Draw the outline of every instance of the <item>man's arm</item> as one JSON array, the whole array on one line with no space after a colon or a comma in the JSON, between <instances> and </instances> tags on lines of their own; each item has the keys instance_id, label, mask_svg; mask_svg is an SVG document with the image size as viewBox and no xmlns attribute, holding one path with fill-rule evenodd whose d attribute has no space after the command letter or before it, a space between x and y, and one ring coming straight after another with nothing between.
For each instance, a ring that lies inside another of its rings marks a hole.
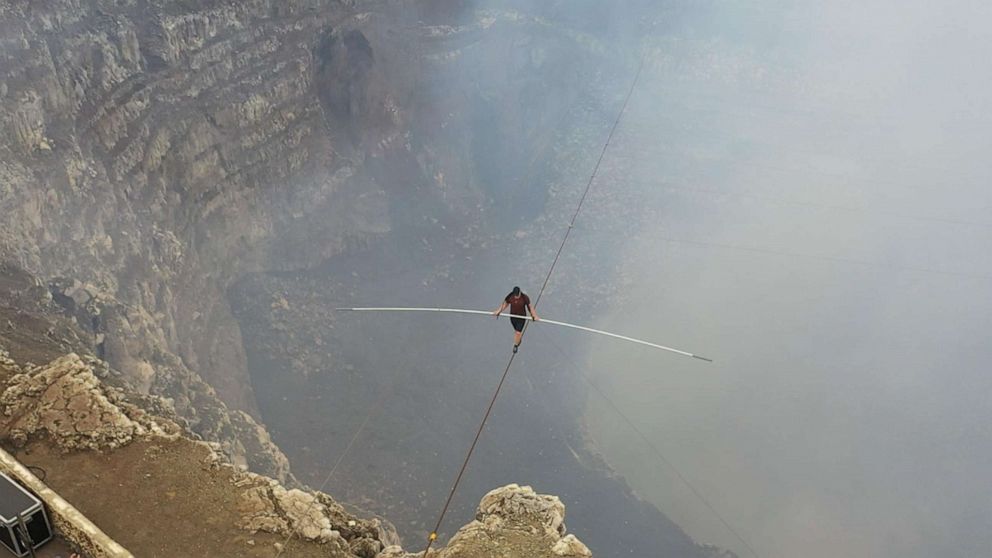
<instances>
[{"instance_id":1,"label":"man's arm","mask_svg":"<svg viewBox=\"0 0 992 558\"><path fill-rule=\"evenodd\" d=\"M538 316L531 305L529 304L528 303L527 307L534 321L539 321L539 317Z\"/></svg>"},{"instance_id":2,"label":"man's arm","mask_svg":"<svg viewBox=\"0 0 992 558\"><path fill-rule=\"evenodd\" d=\"M495 316L498 317L500 314L509 304L504 300L500 307L498 308L494 311L491 313Z\"/></svg>"}]
</instances>

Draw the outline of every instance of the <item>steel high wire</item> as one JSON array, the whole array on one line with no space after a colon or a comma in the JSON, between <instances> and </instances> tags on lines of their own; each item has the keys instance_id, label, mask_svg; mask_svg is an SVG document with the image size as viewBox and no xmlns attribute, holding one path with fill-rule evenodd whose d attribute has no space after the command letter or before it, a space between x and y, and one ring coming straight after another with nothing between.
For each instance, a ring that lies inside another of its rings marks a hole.
<instances>
[{"instance_id":1,"label":"steel high wire","mask_svg":"<svg viewBox=\"0 0 992 558\"><path fill-rule=\"evenodd\" d=\"M645 59L642 53L637 71L589 179L553 260L534 304L535 309L539 305L579 214L598 173L600 167L638 82L643 69ZM423 554L424 558L428 556L430 549L437 537L448 509L466 470L494 406L505 383L517 353L512 353L501 377L462 465L456 477L433 530L430 534ZM526 322L521 336L526 335L528 322Z\"/></svg>"}]
</instances>

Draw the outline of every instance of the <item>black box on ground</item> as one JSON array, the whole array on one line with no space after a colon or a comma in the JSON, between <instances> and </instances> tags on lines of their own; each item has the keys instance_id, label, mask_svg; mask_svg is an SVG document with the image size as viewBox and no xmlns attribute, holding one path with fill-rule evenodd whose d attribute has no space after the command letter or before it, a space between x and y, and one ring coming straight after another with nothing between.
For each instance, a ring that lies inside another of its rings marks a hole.
<instances>
[{"instance_id":1,"label":"black box on ground","mask_svg":"<svg viewBox=\"0 0 992 558\"><path fill-rule=\"evenodd\" d=\"M18 557L29 556L29 545L26 539L22 534L21 521L25 522L27 533L35 549L52 539L52 529L43 505L41 501L5 474L0 473L0 543Z\"/></svg>"}]
</instances>

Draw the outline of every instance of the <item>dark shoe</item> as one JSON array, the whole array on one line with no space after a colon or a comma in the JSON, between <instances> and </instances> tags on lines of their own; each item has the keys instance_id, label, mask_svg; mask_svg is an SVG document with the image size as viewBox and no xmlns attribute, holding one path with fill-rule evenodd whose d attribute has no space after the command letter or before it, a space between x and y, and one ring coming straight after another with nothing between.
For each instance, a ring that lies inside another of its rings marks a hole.
<instances>
[{"instance_id":1,"label":"dark shoe","mask_svg":"<svg viewBox=\"0 0 992 558\"><path fill-rule=\"evenodd\" d=\"M517 353L519 345L514 345L513 348L513 353Z\"/></svg>"}]
</instances>

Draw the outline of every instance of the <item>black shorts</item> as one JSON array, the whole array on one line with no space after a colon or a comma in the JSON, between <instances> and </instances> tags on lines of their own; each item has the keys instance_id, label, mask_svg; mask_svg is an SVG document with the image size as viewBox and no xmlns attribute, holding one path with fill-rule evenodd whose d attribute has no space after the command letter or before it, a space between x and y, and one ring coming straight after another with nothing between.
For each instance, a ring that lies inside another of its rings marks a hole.
<instances>
[{"instance_id":1,"label":"black shorts","mask_svg":"<svg viewBox=\"0 0 992 558\"><path fill-rule=\"evenodd\" d=\"M511 323L514 329L519 332L523 331L526 320L523 318L511 317Z\"/></svg>"}]
</instances>

